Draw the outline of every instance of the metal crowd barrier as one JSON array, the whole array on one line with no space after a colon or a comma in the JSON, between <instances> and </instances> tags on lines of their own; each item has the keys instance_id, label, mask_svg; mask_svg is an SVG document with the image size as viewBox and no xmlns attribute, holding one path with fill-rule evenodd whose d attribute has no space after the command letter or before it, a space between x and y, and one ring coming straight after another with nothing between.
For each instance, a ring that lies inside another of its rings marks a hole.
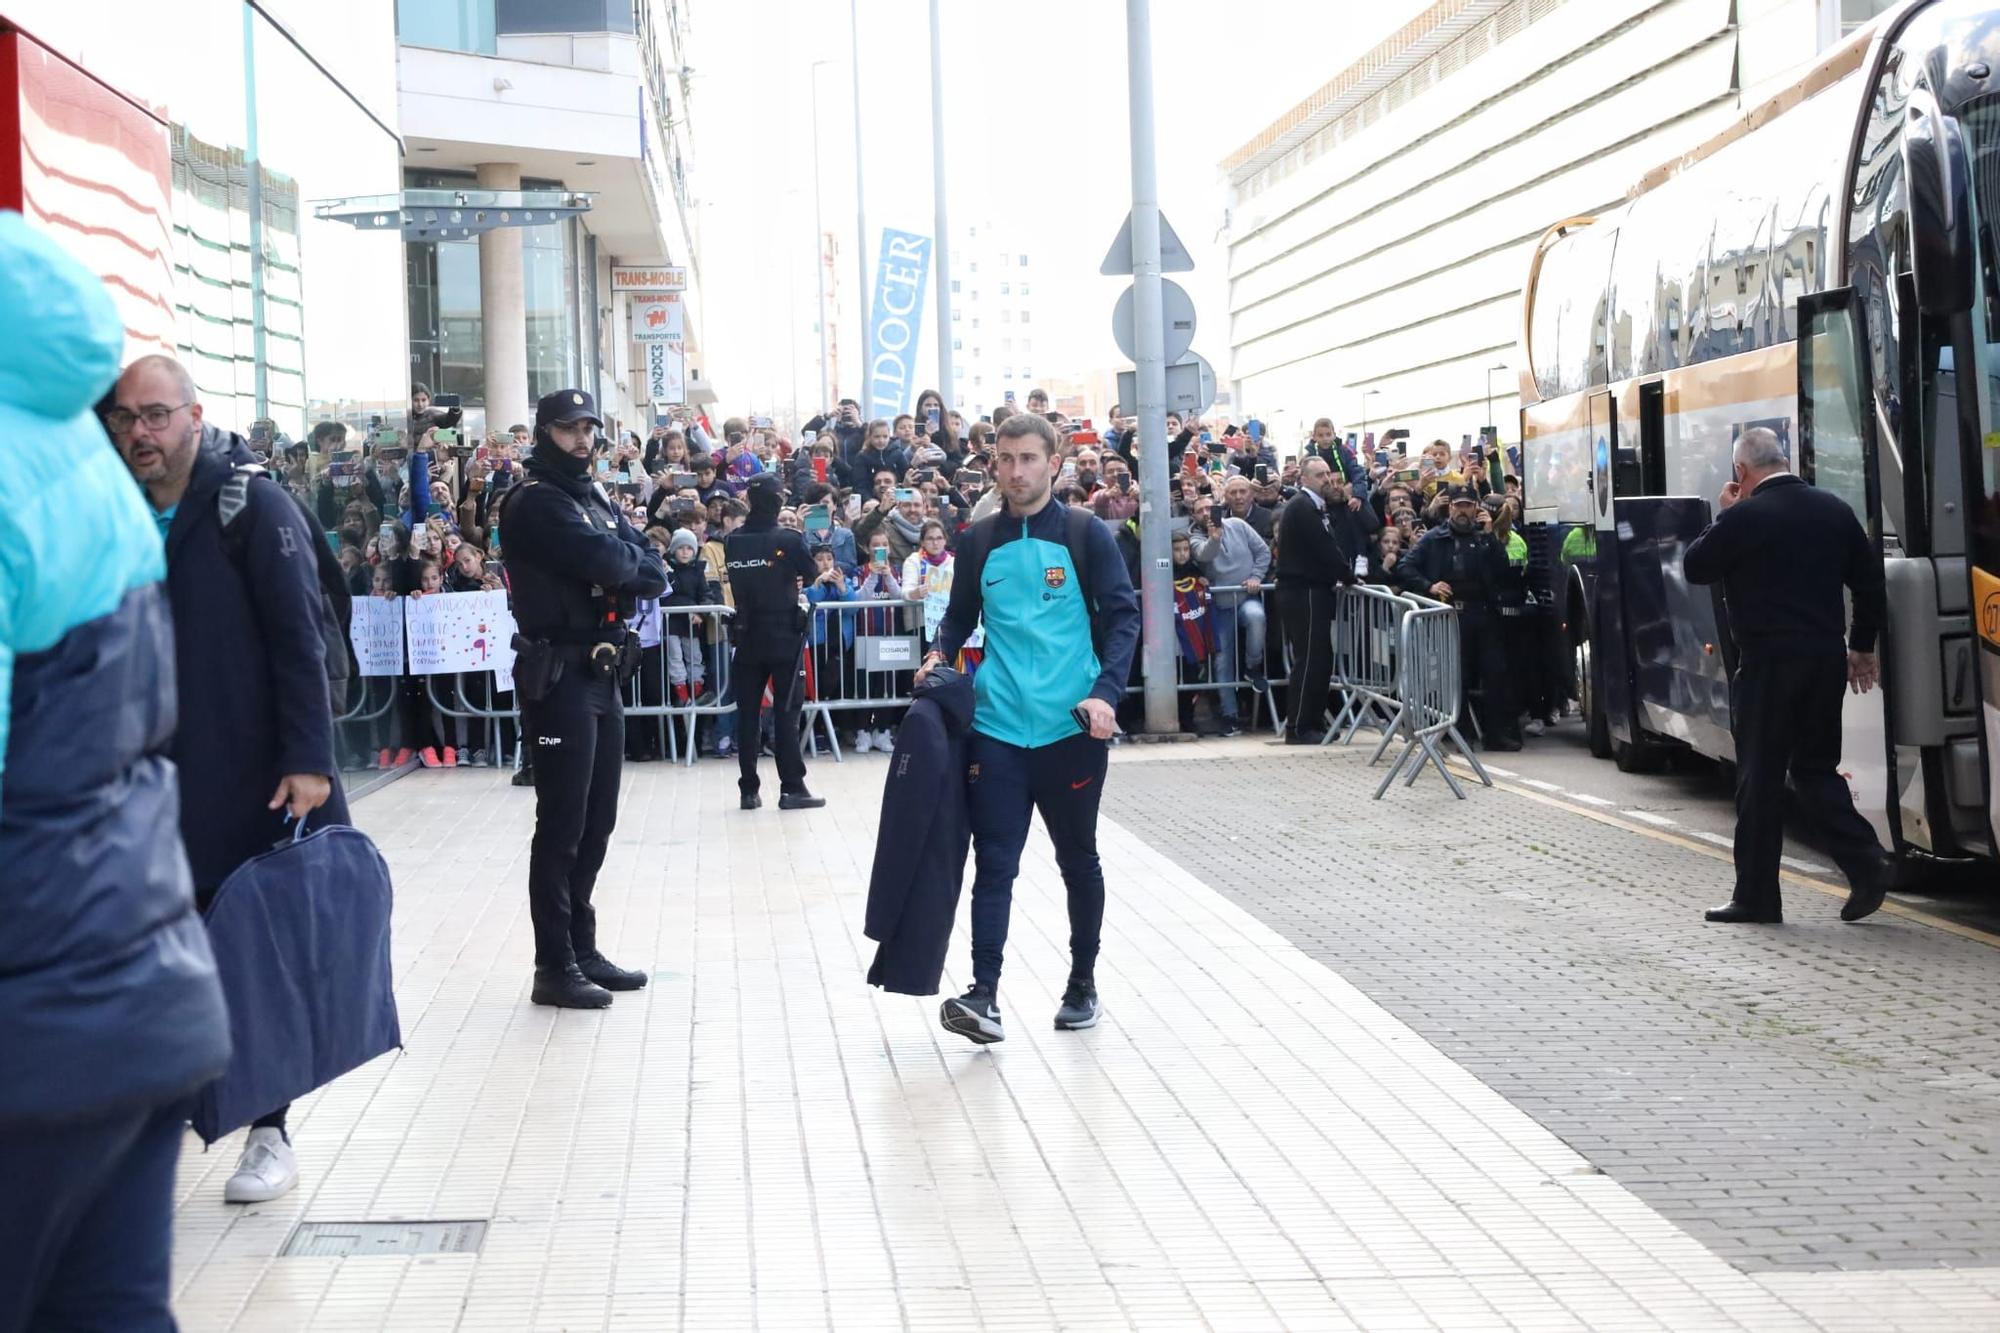
<instances>
[{"instance_id":1,"label":"metal crowd barrier","mask_svg":"<svg viewBox=\"0 0 2000 1333\"><path fill-rule=\"evenodd\" d=\"M1484 785L1493 786L1490 778L1457 729L1462 697L1460 627L1455 608L1411 593L1405 596L1411 606L1401 617L1396 670L1398 697L1402 707L1401 724L1396 733L1406 742L1374 795L1379 800L1413 755L1416 759L1405 777L1404 786L1412 785L1426 764L1434 765L1458 799L1465 800L1465 792L1447 766L1440 742L1450 743L1469 764Z\"/></svg>"},{"instance_id":2,"label":"metal crowd barrier","mask_svg":"<svg viewBox=\"0 0 2000 1333\"><path fill-rule=\"evenodd\" d=\"M1400 628L1403 617L1416 610L1416 602L1378 586L1362 585L1339 588L1333 630L1334 681L1343 693L1343 705L1324 734L1322 743L1350 743L1365 726L1380 732L1381 739L1370 762L1377 762L1401 727L1406 707L1400 695L1398 675Z\"/></svg>"},{"instance_id":3,"label":"metal crowd barrier","mask_svg":"<svg viewBox=\"0 0 2000 1333\"><path fill-rule=\"evenodd\" d=\"M1282 626L1271 613L1270 595L1276 584L1264 581L1255 592L1240 585L1210 586L1211 615L1219 626L1222 611L1233 612L1231 632L1235 637L1233 678L1224 680L1204 672L1204 679L1188 680L1188 664L1176 647L1176 690L1186 693L1212 693L1219 699L1224 689L1239 692L1250 690L1259 695L1273 730L1282 731L1282 719L1275 700L1275 689L1289 684L1290 662L1282 648L1283 638ZM1258 692L1249 676L1243 606L1253 601L1264 612L1266 689ZM1220 671L1221 653L1209 660L1214 671ZM1127 686L1127 695L1142 693L1143 685ZM1235 598L1231 605L1222 605L1224 596Z\"/></svg>"},{"instance_id":4,"label":"metal crowd barrier","mask_svg":"<svg viewBox=\"0 0 2000 1333\"><path fill-rule=\"evenodd\" d=\"M844 762L834 714L859 714L858 725L867 730L894 729L885 719L870 715L905 709L913 700L914 673L921 665L924 652L922 601L890 598L825 600L811 605L807 642L803 737L814 757L818 757L822 732L835 762Z\"/></svg>"}]
</instances>

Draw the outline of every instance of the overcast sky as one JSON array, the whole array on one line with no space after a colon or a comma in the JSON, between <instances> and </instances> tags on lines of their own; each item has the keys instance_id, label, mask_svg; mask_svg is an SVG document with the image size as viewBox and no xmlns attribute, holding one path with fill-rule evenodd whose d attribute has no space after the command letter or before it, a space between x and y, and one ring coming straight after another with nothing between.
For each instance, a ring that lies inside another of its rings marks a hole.
<instances>
[{"instance_id":1,"label":"overcast sky","mask_svg":"<svg viewBox=\"0 0 2000 1333\"><path fill-rule=\"evenodd\" d=\"M813 61L832 60L819 71L819 164L825 225L841 243L843 367L855 366L854 160L849 28L846 0L695 0L692 13L694 189L701 202L704 368L728 411L787 411L795 389L804 416L818 396L818 342L815 334ZM1043 378L1124 364L1110 336L1110 309L1129 279L1101 278L1096 269L1131 204L1124 5L1120 0L942 0L948 187L952 229L983 221L1023 237L1040 277L1034 370ZM1152 0L1161 207L1195 258L1197 272L1177 277L1196 299L1198 350L1226 375L1227 330L1220 159L1427 6L1424 0L1383 0L1369 5L1272 0ZM859 0L863 155L871 257L883 226L933 233L927 0ZM936 380L934 302L928 296L917 384Z\"/></svg>"}]
</instances>

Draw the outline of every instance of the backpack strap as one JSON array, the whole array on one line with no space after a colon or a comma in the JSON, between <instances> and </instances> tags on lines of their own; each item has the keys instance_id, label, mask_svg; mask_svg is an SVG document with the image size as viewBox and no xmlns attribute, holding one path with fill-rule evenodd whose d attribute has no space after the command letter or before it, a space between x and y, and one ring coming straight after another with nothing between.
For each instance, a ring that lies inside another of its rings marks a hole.
<instances>
[{"instance_id":1,"label":"backpack strap","mask_svg":"<svg viewBox=\"0 0 2000 1333\"><path fill-rule=\"evenodd\" d=\"M1066 507L1065 544L1069 552L1094 626L1099 608L1094 594L1091 573L1090 543L1091 527L1101 521L1093 514Z\"/></svg>"},{"instance_id":2,"label":"backpack strap","mask_svg":"<svg viewBox=\"0 0 2000 1333\"><path fill-rule=\"evenodd\" d=\"M264 466L256 464L236 464L217 494L217 515L226 540L233 538L233 529L247 507L250 484L258 477L270 478L270 474Z\"/></svg>"}]
</instances>

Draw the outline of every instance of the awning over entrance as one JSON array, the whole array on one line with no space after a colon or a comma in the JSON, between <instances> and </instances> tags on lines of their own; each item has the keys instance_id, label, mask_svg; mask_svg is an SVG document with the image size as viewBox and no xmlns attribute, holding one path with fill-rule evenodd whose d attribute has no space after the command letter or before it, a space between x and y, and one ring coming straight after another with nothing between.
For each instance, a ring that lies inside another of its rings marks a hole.
<instances>
[{"instance_id":1,"label":"awning over entrance","mask_svg":"<svg viewBox=\"0 0 2000 1333\"><path fill-rule=\"evenodd\" d=\"M500 227L541 225L588 212L592 206L592 194L554 190L514 191L478 189L409 189L398 194L315 201L312 206L315 218L344 222L364 230L399 229L405 241L430 241L468 238Z\"/></svg>"}]
</instances>

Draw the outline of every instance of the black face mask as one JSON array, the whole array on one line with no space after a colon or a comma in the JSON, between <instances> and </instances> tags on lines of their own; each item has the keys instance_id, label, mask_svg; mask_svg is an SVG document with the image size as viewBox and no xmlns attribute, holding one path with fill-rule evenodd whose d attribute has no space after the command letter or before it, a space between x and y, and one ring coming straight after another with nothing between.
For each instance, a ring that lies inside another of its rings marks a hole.
<instances>
[{"instance_id":1,"label":"black face mask","mask_svg":"<svg viewBox=\"0 0 2000 1333\"><path fill-rule=\"evenodd\" d=\"M588 477L591 467L590 457L576 457L563 450L544 429L538 429L532 455L537 460L560 475L580 479Z\"/></svg>"}]
</instances>

